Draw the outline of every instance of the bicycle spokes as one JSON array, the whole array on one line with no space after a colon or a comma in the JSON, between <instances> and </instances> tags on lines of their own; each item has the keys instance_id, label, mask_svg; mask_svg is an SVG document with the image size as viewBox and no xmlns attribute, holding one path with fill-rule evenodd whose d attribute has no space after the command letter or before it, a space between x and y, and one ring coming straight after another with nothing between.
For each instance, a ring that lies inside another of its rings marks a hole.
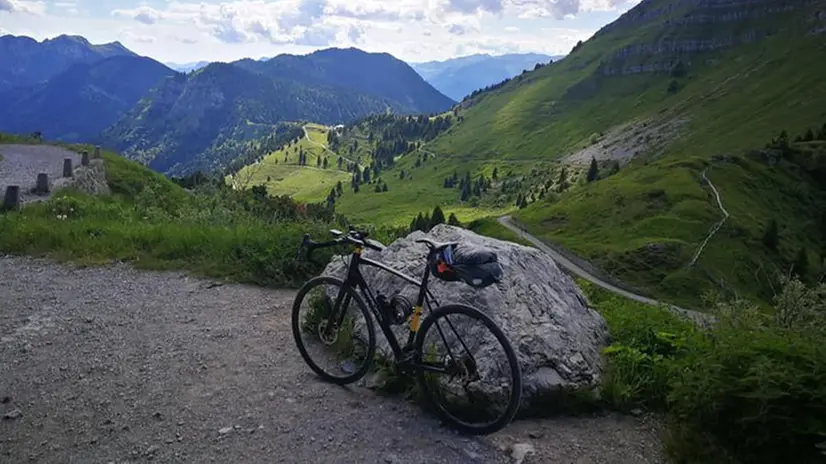
<instances>
[{"instance_id":1,"label":"bicycle spokes","mask_svg":"<svg viewBox=\"0 0 826 464\"><path fill-rule=\"evenodd\" d=\"M426 371L424 388L428 388L433 399L446 413L463 423L483 423L496 420L503 415L512 391L511 371L507 354L501 348L495 337L481 321L459 314L452 314L439 319L429 329L424 340L422 362Z\"/></svg>"},{"instance_id":2,"label":"bicycle spokes","mask_svg":"<svg viewBox=\"0 0 826 464\"><path fill-rule=\"evenodd\" d=\"M343 376L349 375L358 370L361 365L366 362L366 347L356 334L358 321L364 317L352 310L350 295L343 295L338 286L320 285L307 294L300 309L301 335L303 344L319 367L334 376L338 375Z\"/></svg>"}]
</instances>

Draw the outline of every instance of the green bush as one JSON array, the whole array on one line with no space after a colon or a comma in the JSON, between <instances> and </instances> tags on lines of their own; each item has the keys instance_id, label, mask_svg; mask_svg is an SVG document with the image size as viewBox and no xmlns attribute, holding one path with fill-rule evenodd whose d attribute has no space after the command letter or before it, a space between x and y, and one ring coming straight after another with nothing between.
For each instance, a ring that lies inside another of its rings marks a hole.
<instances>
[{"instance_id":1,"label":"green bush","mask_svg":"<svg viewBox=\"0 0 826 464\"><path fill-rule=\"evenodd\" d=\"M757 306L741 301L719 304L715 310L718 320L709 330L697 328L665 309L645 306L607 293L587 283L581 284L592 303L607 319L613 339L606 351L606 370L602 387L602 398L617 409L642 408L666 412L671 419L670 450L678 462L720 462L729 460L758 463L788 460L795 462L823 462L826 458L826 350L823 343L826 338L826 285L808 289L798 281L789 281L776 299L774 311L767 314Z\"/></svg>"}]
</instances>

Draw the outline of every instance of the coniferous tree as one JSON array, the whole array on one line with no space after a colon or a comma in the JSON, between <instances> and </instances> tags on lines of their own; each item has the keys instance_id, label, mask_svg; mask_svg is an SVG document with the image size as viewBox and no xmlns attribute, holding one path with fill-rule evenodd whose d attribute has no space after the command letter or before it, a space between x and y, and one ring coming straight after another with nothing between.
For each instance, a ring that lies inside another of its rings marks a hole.
<instances>
[{"instance_id":1,"label":"coniferous tree","mask_svg":"<svg viewBox=\"0 0 826 464\"><path fill-rule=\"evenodd\" d=\"M451 213L448 218L448 224L454 226L461 227L461 223L460 222L454 213Z\"/></svg>"},{"instance_id":2,"label":"coniferous tree","mask_svg":"<svg viewBox=\"0 0 826 464\"><path fill-rule=\"evenodd\" d=\"M437 205L434 209L430 221L430 228L434 227L439 224L443 224L445 221L445 217L441 208Z\"/></svg>"},{"instance_id":3,"label":"coniferous tree","mask_svg":"<svg viewBox=\"0 0 826 464\"><path fill-rule=\"evenodd\" d=\"M814 134L811 128L809 128L804 135L802 140L808 142L813 141L815 138Z\"/></svg>"},{"instance_id":4,"label":"coniferous tree","mask_svg":"<svg viewBox=\"0 0 826 464\"><path fill-rule=\"evenodd\" d=\"M776 251L778 245L779 239L779 235L778 224L776 220L772 219L765 232L762 240L765 246L771 250Z\"/></svg>"},{"instance_id":5,"label":"coniferous tree","mask_svg":"<svg viewBox=\"0 0 826 464\"><path fill-rule=\"evenodd\" d=\"M592 157L591 163L586 177L588 182L592 182L598 179L599 171L598 165L594 157Z\"/></svg>"},{"instance_id":6,"label":"coniferous tree","mask_svg":"<svg viewBox=\"0 0 826 464\"><path fill-rule=\"evenodd\" d=\"M801 278L805 277L808 271L808 255L807 251L805 247L801 247L798 252L796 256L795 261L793 264L793 271L797 276Z\"/></svg>"}]
</instances>

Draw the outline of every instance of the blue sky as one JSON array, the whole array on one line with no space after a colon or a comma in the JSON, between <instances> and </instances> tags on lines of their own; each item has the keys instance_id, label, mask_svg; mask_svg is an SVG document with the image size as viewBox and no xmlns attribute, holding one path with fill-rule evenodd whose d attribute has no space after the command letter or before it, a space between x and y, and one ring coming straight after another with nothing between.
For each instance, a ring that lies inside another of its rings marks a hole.
<instances>
[{"instance_id":1,"label":"blue sky","mask_svg":"<svg viewBox=\"0 0 826 464\"><path fill-rule=\"evenodd\" d=\"M387 52L410 62L438 60L475 53L537 52L551 54L566 54L578 40L583 40L636 4L639 0L242 0L229 1L147 0L0 0L0 34L28 35L40 40L66 33L82 35L94 43L118 41L136 52L166 62L227 61L245 57L257 58L285 53L307 53L319 48L352 46L375 52Z\"/></svg>"}]
</instances>

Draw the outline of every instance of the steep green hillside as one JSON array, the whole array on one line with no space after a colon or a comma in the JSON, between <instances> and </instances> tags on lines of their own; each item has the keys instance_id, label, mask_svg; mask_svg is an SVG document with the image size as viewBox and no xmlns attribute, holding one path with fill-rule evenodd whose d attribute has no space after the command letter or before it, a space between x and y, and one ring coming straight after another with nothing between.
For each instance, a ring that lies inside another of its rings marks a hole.
<instances>
[{"instance_id":1,"label":"steep green hillside","mask_svg":"<svg viewBox=\"0 0 826 464\"><path fill-rule=\"evenodd\" d=\"M265 61L247 59L234 62L238 66L276 78L298 81L308 85L317 86L347 88L362 94L369 95L397 102L403 107L405 113L437 113L449 109L455 102L438 91L425 81L407 64L386 53L369 53L353 48L344 49L330 48L300 56L284 54Z\"/></svg>"},{"instance_id":2,"label":"steep green hillside","mask_svg":"<svg viewBox=\"0 0 826 464\"><path fill-rule=\"evenodd\" d=\"M88 42L85 38L78 36L61 35L57 37L39 42L31 38L23 36L3 35L0 39L0 63L4 63L0 69L0 94L12 88L27 87L42 83L63 72L75 64L90 64L114 56L134 56L136 55L118 42L95 45Z\"/></svg>"},{"instance_id":3,"label":"steep green hillside","mask_svg":"<svg viewBox=\"0 0 826 464\"><path fill-rule=\"evenodd\" d=\"M787 273L801 253L808 257L807 278L816 278L822 270L823 231L818 219L826 206L815 172L801 167L797 158L771 167L763 154L745 155L749 150L761 148L784 128L794 135L819 128L826 119L826 44L822 34L824 27L823 2L790 3L768 0L757 2L644 2L554 65L523 76L464 103L463 122L432 144L434 150L464 164L502 160L552 159L585 167L594 155L607 178L559 195L558 183L528 186L524 193L537 197L551 189L558 191L515 214L532 232L560 243L595 262L617 278L647 293L698 306L697 295L706 290L745 294L768 300L778 272ZM712 226L723 217L711 189L703 185L702 172L713 164L708 173L731 217L712 238L693 267L687 267ZM776 252L761 245L761 238L773 218L780 224L780 246ZM711 162L715 155L730 155L730 162ZM627 163L612 177L611 163Z\"/></svg>"},{"instance_id":4,"label":"steep green hillside","mask_svg":"<svg viewBox=\"0 0 826 464\"><path fill-rule=\"evenodd\" d=\"M103 59L90 64L82 63L76 64L42 84L9 91L0 95L0 129L10 132L21 133L41 132L45 137L69 142L94 140L105 129L114 123L140 100L144 94L164 77L170 76L175 72L160 63L149 58L125 55Z\"/></svg>"},{"instance_id":5,"label":"steep green hillside","mask_svg":"<svg viewBox=\"0 0 826 464\"><path fill-rule=\"evenodd\" d=\"M791 131L802 131L823 113L818 97L824 93L824 36L810 31L824 27L822 15L816 18L823 1L791 3L779 0L715 2L697 1L650 0L641 3L552 66L516 78L503 87L465 102L465 122L435 144L433 149L464 157L485 158L560 158L590 144L592 134L607 133L614 127L633 121L678 125L677 135L666 132L637 145L636 152L657 154L667 146L669 153L704 155L749 147L755 136L777 132L779 120Z\"/></svg>"}]
</instances>

